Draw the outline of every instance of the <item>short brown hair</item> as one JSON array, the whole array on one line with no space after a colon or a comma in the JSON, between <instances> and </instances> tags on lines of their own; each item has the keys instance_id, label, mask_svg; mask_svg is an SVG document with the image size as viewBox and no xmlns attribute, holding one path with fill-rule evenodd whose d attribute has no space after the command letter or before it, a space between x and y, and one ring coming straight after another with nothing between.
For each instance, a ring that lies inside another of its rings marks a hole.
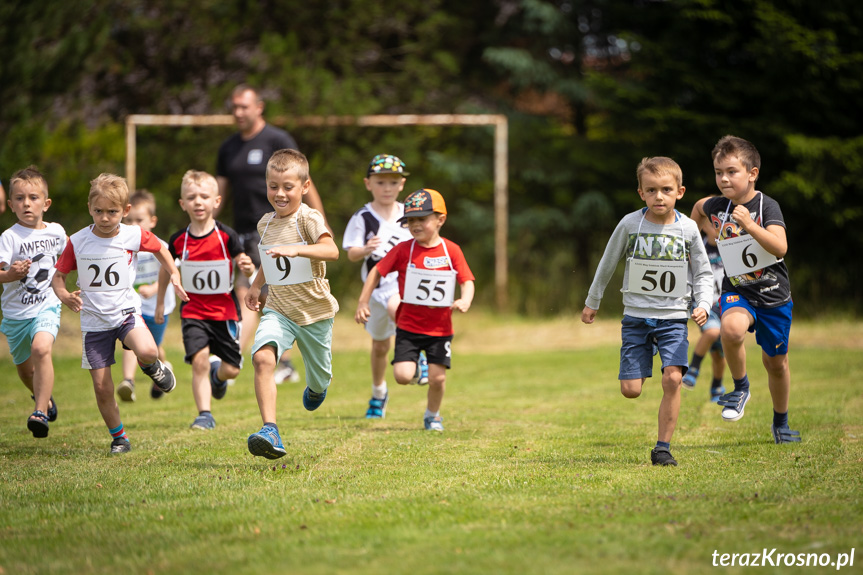
<instances>
[{"instance_id":1,"label":"short brown hair","mask_svg":"<svg viewBox=\"0 0 863 575\"><path fill-rule=\"evenodd\" d=\"M47 182L43 174L33 165L31 165L26 168L16 171L12 176L10 180L10 196L16 184L20 182L32 185L40 184L46 200L48 197L48 187Z\"/></svg>"},{"instance_id":2,"label":"short brown hair","mask_svg":"<svg viewBox=\"0 0 863 575\"><path fill-rule=\"evenodd\" d=\"M746 169L749 170L756 168L760 171L761 167L761 160L760 155L756 147L750 142L742 138L731 135L726 135L719 140L713 149L711 156L714 164L717 160L733 156L737 157Z\"/></svg>"},{"instance_id":3,"label":"short brown hair","mask_svg":"<svg viewBox=\"0 0 863 575\"><path fill-rule=\"evenodd\" d=\"M678 187L682 186L683 177L681 168L673 159L666 157L644 157L638 165L636 173L640 190L642 187L642 177L645 172L655 176L660 176L669 175L674 177Z\"/></svg>"},{"instance_id":4,"label":"short brown hair","mask_svg":"<svg viewBox=\"0 0 863 575\"><path fill-rule=\"evenodd\" d=\"M89 183L91 185L88 199L88 204L98 197L103 197L124 208L129 204L129 189L125 178L109 173L103 173Z\"/></svg>"},{"instance_id":5,"label":"short brown hair","mask_svg":"<svg viewBox=\"0 0 863 575\"><path fill-rule=\"evenodd\" d=\"M156 204L155 199L152 193L145 189L139 189L132 194L129 201L133 208L139 205L145 205L147 208L150 216L156 216Z\"/></svg>"},{"instance_id":6,"label":"short brown hair","mask_svg":"<svg viewBox=\"0 0 863 575\"><path fill-rule=\"evenodd\" d=\"M190 186L196 186L204 188L209 187L214 194L219 195L219 190L218 183L215 177L206 172L197 170L189 170L183 175L181 186L181 197L184 190Z\"/></svg>"},{"instance_id":7,"label":"short brown hair","mask_svg":"<svg viewBox=\"0 0 863 575\"><path fill-rule=\"evenodd\" d=\"M255 96L256 102L260 103L264 103L264 101L258 90L252 86L248 84L243 83L238 85L233 89L231 94L232 98L239 96L247 91L252 92Z\"/></svg>"},{"instance_id":8,"label":"short brown hair","mask_svg":"<svg viewBox=\"0 0 863 575\"><path fill-rule=\"evenodd\" d=\"M297 175L301 182L304 183L310 179L308 160L305 155L298 151L293 149L282 149L273 153L267 164L267 174L271 171L281 172L285 172L291 169L296 169Z\"/></svg>"}]
</instances>

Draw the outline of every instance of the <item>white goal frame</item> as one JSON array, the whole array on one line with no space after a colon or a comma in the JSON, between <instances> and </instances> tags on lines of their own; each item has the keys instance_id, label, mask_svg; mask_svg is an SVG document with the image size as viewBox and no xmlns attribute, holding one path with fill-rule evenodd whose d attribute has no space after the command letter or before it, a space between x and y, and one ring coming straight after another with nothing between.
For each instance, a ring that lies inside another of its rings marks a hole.
<instances>
[{"instance_id":1,"label":"white goal frame","mask_svg":"<svg viewBox=\"0 0 863 575\"><path fill-rule=\"evenodd\" d=\"M296 116L276 118L273 124L284 126L346 126L351 125L371 127L416 126L494 126L494 173L495 291L497 308L502 311L508 307L508 266L507 249L508 227L508 122L505 115L493 114L440 114L436 115L422 115ZM234 126L233 115L163 115L133 114L126 117L126 179L131 190L136 189L136 126L196 127L213 126Z\"/></svg>"}]
</instances>

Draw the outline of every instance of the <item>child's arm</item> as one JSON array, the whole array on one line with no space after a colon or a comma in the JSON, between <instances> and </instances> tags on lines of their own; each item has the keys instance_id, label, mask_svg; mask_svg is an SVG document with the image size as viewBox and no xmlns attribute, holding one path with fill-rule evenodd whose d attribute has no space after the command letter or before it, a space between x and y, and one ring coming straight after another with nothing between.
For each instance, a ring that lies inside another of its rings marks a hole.
<instances>
[{"instance_id":1,"label":"child's arm","mask_svg":"<svg viewBox=\"0 0 863 575\"><path fill-rule=\"evenodd\" d=\"M783 258L787 251L787 242L786 231L784 227L779 225L768 225L766 229L762 227L755 221L751 217L749 210L742 205L737 205L732 213L732 217L744 231L750 235L767 251L778 258Z\"/></svg>"},{"instance_id":2,"label":"child's arm","mask_svg":"<svg viewBox=\"0 0 863 575\"><path fill-rule=\"evenodd\" d=\"M82 307L82 301L80 297L80 290L70 293L66 287L66 280L67 274L56 269L51 284L55 293L62 303L68 306L73 312L78 313Z\"/></svg>"},{"instance_id":3,"label":"child's arm","mask_svg":"<svg viewBox=\"0 0 863 575\"><path fill-rule=\"evenodd\" d=\"M475 292L475 281L470 280L460 284L460 298L454 301L452 308L464 313L468 311L472 303Z\"/></svg>"},{"instance_id":4,"label":"child's arm","mask_svg":"<svg viewBox=\"0 0 863 575\"><path fill-rule=\"evenodd\" d=\"M324 233L318 238L317 243L306 245L300 245L278 246L264 252L274 258L281 256L292 257L303 257L323 261L334 261L338 260L339 254L339 250L331 235Z\"/></svg>"},{"instance_id":5,"label":"child's arm","mask_svg":"<svg viewBox=\"0 0 863 575\"><path fill-rule=\"evenodd\" d=\"M684 241L688 240L691 247L689 251L689 275L692 285L692 301L696 306L691 315L692 319L700 326L704 325L707 321L714 297L714 279L710 261L698 230L693 228Z\"/></svg>"},{"instance_id":6,"label":"child's arm","mask_svg":"<svg viewBox=\"0 0 863 575\"><path fill-rule=\"evenodd\" d=\"M259 299L262 287L265 283L265 275L262 270L259 270L246 294L244 302L247 308L255 312L259 311L260 307Z\"/></svg>"},{"instance_id":7,"label":"child's arm","mask_svg":"<svg viewBox=\"0 0 863 575\"><path fill-rule=\"evenodd\" d=\"M247 277L251 277L255 270L254 264L250 256L245 253L239 253L234 259L236 265L241 272Z\"/></svg>"},{"instance_id":8,"label":"child's arm","mask_svg":"<svg viewBox=\"0 0 863 575\"><path fill-rule=\"evenodd\" d=\"M369 272L358 300L357 310L355 314L355 321L359 324L365 324L370 316L369 302L373 291L381 279L381 274L375 265Z\"/></svg>"},{"instance_id":9,"label":"child's arm","mask_svg":"<svg viewBox=\"0 0 863 575\"><path fill-rule=\"evenodd\" d=\"M349 261L354 262L360 261L366 258L380 246L381 240L379 236L374 236L368 240L364 246L360 247L351 247L347 249L347 254Z\"/></svg>"},{"instance_id":10,"label":"child's arm","mask_svg":"<svg viewBox=\"0 0 863 575\"><path fill-rule=\"evenodd\" d=\"M585 307L582 313L582 321L588 324L593 323L606 287L615 272L618 263L625 252L627 240L627 229L622 219L613 232L599 263L592 283L589 289Z\"/></svg>"},{"instance_id":11,"label":"child's arm","mask_svg":"<svg viewBox=\"0 0 863 575\"><path fill-rule=\"evenodd\" d=\"M168 248L163 245L159 251L154 253L155 257L158 259L162 266L160 273L160 285L163 270L167 270L170 281L174 286L175 292L180 299L185 302L189 301L189 298L182 286L180 275ZM157 306L158 308L158 299Z\"/></svg>"},{"instance_id":12,"label":"child's arm","mask_svg":"<svg viewBox=\"0 0 863 575\"><path fill-rule=\"evenodd\" d=\"M24 260L19 260L8 266L8 269L0 271L0 283L7 283L23 279L29 272L31 260L28 259ZM6 262L0 263L0 267L6 267Z\"/></svg>"}]
</instances>

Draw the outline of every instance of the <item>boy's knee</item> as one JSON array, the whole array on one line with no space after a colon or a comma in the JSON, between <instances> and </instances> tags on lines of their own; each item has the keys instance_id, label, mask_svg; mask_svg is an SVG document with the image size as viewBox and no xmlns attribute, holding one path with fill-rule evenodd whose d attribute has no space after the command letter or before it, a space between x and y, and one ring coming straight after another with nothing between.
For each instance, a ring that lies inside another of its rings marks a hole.
<instances>
[{"instance_id":1,"label":"boy's knee","mask_svg":"<svg viewBox=\"0 0 863 575\"><path fill-rule=\"evenodd\" d=\"M665 368L662 378L663 391L667 393L670 392L675 392L681 386L682 378L682 370L676 366L670 366Z\"/></svg>"},{"instance_id":2,"label":"boy's knee","mask_svg":"<svg viewBox=\"0 0 863 575\"><path fill-rule=\"evenodd\" d=\"M642 389L644 383L640 380L621 380L620 382L622 395L627 398L636 398L640 396Z\"/></svg>"},{"instance_id":3,"label":"boy's knee","mask_svg":"<svg viewBox=\"0 0 863 575\"><path fill-rule=\"evenodd\" d=\"M390 347L390 343L389 338L385 340L372 340L372 353L376 355L384 355L388 354Z\"/></svg>"},{"instance_id":4,"label":"boy's knee","mask_svg":"<svg viewBox=\"0 0 863 575\"><path fill-rule=\"evenodd\" d=\"M236 366L223 362L221 369L225 375L226 379L233 379L237 377L240 372L240 368Z\"/></svg>"},{"instance_id":5,"label":"boy's knee","mask_svg":"<svg viewBox=\"0 0 863 575\"><path fill-rule=\"evenodd\" d=\"M276 354L274 348L268 346L264 346L254 353L252 360L254 369L256 370L269 367L274 369L276 362Z\"/></svg>"}]
</instances>

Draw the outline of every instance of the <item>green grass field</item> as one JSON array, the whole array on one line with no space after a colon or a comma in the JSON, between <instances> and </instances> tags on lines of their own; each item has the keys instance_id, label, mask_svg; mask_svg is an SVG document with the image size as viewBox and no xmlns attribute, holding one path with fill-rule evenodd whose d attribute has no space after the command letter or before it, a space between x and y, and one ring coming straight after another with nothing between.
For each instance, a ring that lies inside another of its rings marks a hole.
<instances>
[{"instance_id":1,"label":"green grass field","mask_svg":"<svg viewBox=\"0 0 863 575\"><path fill-rule=\"evenodd\" d=\"M195 413L175 317L167 341L180 383L174 393L154 402L140 384L137 403L119 405L134 449L122 457L107 456L110 439L96 407L88 372L82 370L72 314L64 312L64 330L57 347L55 392L61 412L47 439L35 440L24 425L33 404L6 354L0 360L0 574L57 573L412 573L696 573L713 571L713 553L756 553L776 548L778 553L830 554L832 559L857 547L852 573L863 563L863 327L855 323L796 324L792 337L792 427L802 431L802 444L776 446L770 437L771 405L758 349L749 347L753 398L740 422L724 423L708 397L706 376L684 398L672 449L681 466L655 469L649 462L661 390L656 374L638 400L627 400L617 391L617 320L586 327L572 317L552 321L502 320L475 312L459 318L443 413L446 432L439 434L422 431L425 389L393 386L386 420L363 419L370 388L365 336L346 316L337 318L334 359L336 376L325 404L313 414L301 408L302 383L279 386L279 424L289 455L273 462L249 455L245 438L260 427L250 362L224 400L213 404L217 430L201 433L188 429ZM834 572L836 567L781 567L766 572Z\"/></svg>"}]
</instances>

